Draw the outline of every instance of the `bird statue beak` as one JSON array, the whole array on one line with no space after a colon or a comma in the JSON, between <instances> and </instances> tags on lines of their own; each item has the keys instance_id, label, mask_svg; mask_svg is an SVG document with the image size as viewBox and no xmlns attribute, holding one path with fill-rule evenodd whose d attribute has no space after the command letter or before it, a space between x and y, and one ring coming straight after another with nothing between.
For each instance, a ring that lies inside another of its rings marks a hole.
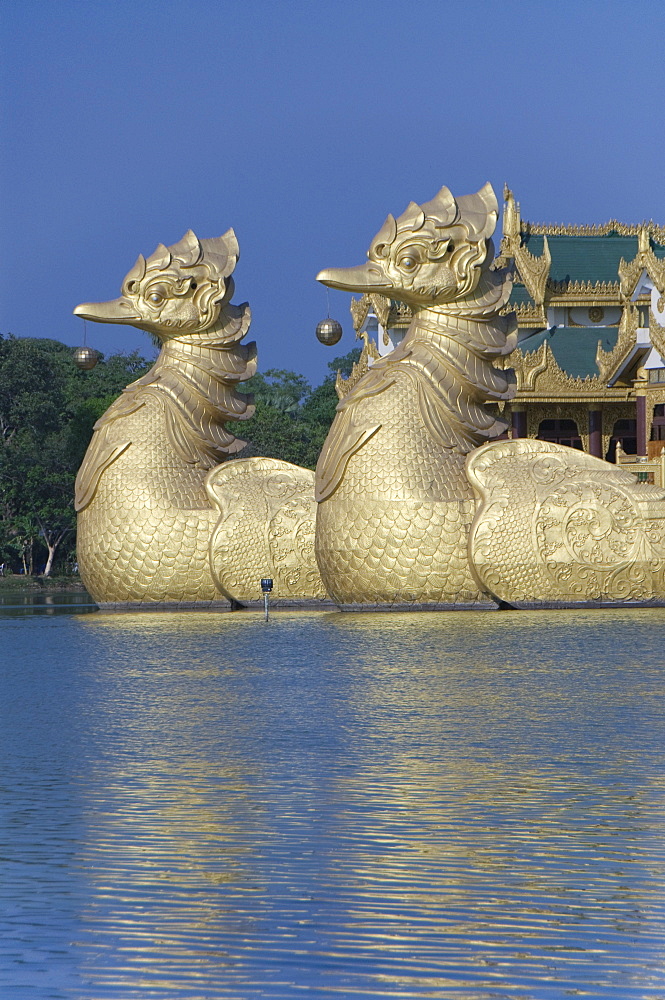
<instances>
[{"instance_id":1,"label":"bird statue beak","mask_svg":"<svg viewBox=\"0 0 665 1000\"><path fill-rule=\"evenodd\" d=\"M332 288L349 291L367 292L371 291L380 292L390 291L391 286L380 268L368 262L369 263L357 267L347 268L333 268L321 270L317 276L318 281Z\"/></svg>"},{"instance_id":2,"label":"bird statue beak","mask_svg":"<svg viewBox=\"0 0 665 1000\"><path fill-rule=\"evenodd\" d=\"M73 314L87 320L106 323L125 324L133 324L141 318L128 299L123 297L105 302L95 303L81 303L73 310Z\"/></svg>"}]
</instances>

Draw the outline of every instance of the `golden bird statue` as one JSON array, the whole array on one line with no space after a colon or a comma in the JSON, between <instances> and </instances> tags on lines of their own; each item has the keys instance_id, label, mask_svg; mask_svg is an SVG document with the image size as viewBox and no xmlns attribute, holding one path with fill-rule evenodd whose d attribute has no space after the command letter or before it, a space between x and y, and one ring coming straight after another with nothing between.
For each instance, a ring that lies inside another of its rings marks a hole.
<instances>
[{"instance_id":1,"label":"golden bird statue","mask_svg":"<svg viewBox=\"0 0 665 1000\"><path fill-rule=\"evenodd\" d=\"M665 604L665 490L637 483L633 474L573 449L535 440L504 440L506 428L497 405L514 394L511 373L494 368L493 362L515 349L517 332L515 316L506 309L512 286L510 271L492 267L498 204L489 183L476 193L456 199L445 186L425 205L410 204L400 217L389 216L369 247L367 263L355 268L321 270L317 280L333 288L380 295L409 304L414 317L402 342L352 382L340 402L316 469L316 556L325 589L340 607L349 609L545 607L626 604Z\"/></svg>"},{"instance_id":2,"label":"golden bird statue","mask_svg":"<svg viewBox=\"0 0 665 1000\"><path fill-rule=\"evenodd\" d=\"M261 599L260 579L274 579L273 603L321 602L327 598L315 563L313 473L285 462L264 458L228 460L246 444L234 436L227 424L250 417L255 407L236 387L256 371L255 344L242 345L250 323L249 306L231 304L234 287L232 276L239 254L236 237L231 229L220 238L199 240L191 230L174 246L159 245L149 258L140 257L123 282L121 296L109 302L80 304L74 311L77 316L100 322L132 324L158 338L162 349L150 372L127 387L95 425L93 436L76 480L77 550L82 580L95 601L103 607L208 606L228 602L235 606Z\"/></svg>"}]
</instances>

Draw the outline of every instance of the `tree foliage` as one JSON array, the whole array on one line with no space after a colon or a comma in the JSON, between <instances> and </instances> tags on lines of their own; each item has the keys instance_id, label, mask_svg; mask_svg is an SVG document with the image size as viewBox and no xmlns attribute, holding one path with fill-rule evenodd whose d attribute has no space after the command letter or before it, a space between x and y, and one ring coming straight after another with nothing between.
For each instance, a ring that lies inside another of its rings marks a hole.
<instances>
[{"instance_id":1,"label":"tree foliage","mask_svg":"<svg viewBox=\"0 0 665 1000\"><path fill-rule=\"evenodd\" d=\"M94 370L81 371L73 364L71 348L55 340L0 336L0 562L15 572L50 572L54 566L62 569L75 563L75 514L73 506L74 478L90 441L94 424L127 384L142 376L153 363L137 352L102 357ZM313 470L338 403L333 383L338 370L347 376L361 352L357 349L329 363L331 374L314 389L302 375L286 370L270 369L251 378L242 389L255 395L256 412L247 422L231 424L233 432L248 441L239 457L262 456L279 458Z\"/></svg>"},{"instance_id":2,"label":"tree foliage","mask_svg":"<svg viewBox=\"0 0 665 1000\"><path fill-rule=\"evenodd\" d=\"M231 428L234 433L246 440L247 444L238 457L264 456L281 459L306 468L314 469L334 415L338 400L334 385L337 371L347 376L360 355L360 349L355 349L343 357L334 359L328 366L331 371L322 384L312 389L304 377L289 371L271 369L256 375L243 386L243 391L253 394L256 408L254 416L245 422L232 424Z\"/></svg>"},{"instance_id":3,"label":"tree foliage","mask_svg":"<svg viewBox=\"0 0 665 1000\"><path fill-rule=\"evenodd\" d=\"M14 571L51 573L55 559L61 567L75 560L75 515L73 505L73 482L91 436L94 423L127 384L147 371L151 363L136 352L103 357L93 371L82 372L73 365L71 348L55 340L32 338L17 338L10 335L0 338L0 561Z\"/></svg>"}]
</instances>

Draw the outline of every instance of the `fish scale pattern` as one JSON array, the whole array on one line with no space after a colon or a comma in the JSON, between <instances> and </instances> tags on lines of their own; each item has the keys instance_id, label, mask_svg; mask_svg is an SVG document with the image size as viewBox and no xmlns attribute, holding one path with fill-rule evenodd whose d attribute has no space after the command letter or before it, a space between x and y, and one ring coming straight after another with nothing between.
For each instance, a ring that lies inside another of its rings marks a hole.
<instances>
[{"instance_id":1,"label":"fish scale pattern","mask_svg":"<svg viewBox=\"0 0 665 1000\"><path fill-rule=\"evenodd\" d=\"M275 599L323 601L325 594L315 561L313 535L314 520L313 473L281 461L257 458L223 463L210 472L182 460L170 444L166 426L167 408L161 396L145 391L141 407L99 429L95 457L103 464L104 453L121 452L100 475L92 501L79 512L78 551L82 580L93 597L100 604L200 603L260 599L259 580L265 575L275 578Z\"/></svg>"},{"instance_id":2,"label":"fish scale pattern","mask_svg":"<svg viewBox=\"0 0 665 1000\"><path fill-rule=\"evenodd\" d=\"M423 422L418 385L407 373L397 371L388 390L359 401L351 411L354 424L380 427L348 460L339 483L330 497L320 502L317 513L316 546L318 563L327 592L338 605L470 605L487 601L470 571L466 540L475 510L473 491L465 475L465 455L434 439Z\"/></svg>"},{"instance_id":3,"label":"fish scale pattern","mask_svg":"<svg viewBox=\"0 0 665 1000\"><path fill-rule=\"evenodd\" d=\"M78 552L83 582L95 600L101 603L211 601L221 598L209 573L208 544L217 516L210 506L204 488L206 471L180 462L169 447L165 432L163 406L156 397L148 397L144 405L134 413L111 425L109 445L130 441L130 447L105 470L91 503L79 513Z\"/></svg>"},{"instance_id":4,"label":"fish scale pattern","mask_svg":"<svg viewBox=\"0 0 665 1000\"><path fill-rule=\"evenodd\" d=\"M361 424L380 423L380 431L363 445L361 452L351 458L336 493L338 501L346 497L365 498L456 502L473 498L473 491L465 476L465 456L434 440L423 421L417 388L404 372L397 372L390 390L360 402L355 410L354 419Z\"/></svg>"},{"instance_id":5,"label":"fish scale pattern","mask_svg":"<svg viewBox=\"0 0 665 1000\"><path fill-rule=\"evenodd\" d=\"M335 573L323 579L332 599L342 605L357 604L380 605L441 604L466 605L481 601L480 589L471 576L466 550L466 538L474 513L473 500L443 503L386 500L365 502L361 507L352 502L332 501L321 503L317 518L317 554L320 566L335 565Z\"/></svg>"}]
</instances>

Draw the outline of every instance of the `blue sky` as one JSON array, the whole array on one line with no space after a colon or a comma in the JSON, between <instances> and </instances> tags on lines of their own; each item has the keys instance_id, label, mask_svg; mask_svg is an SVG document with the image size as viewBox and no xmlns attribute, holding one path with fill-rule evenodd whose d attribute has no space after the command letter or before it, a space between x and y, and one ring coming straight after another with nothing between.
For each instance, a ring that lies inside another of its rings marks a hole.
<instances>
[{"instance_id":1,"label":"blue sky","mask_svg":"<svg viewBox=\"0 0 665 1000\"><path fill-rule=\"evenodd\" d=\"M0 10L2 107L0 333L54 337L74 346L82 341L82 322L70 313L78 302L113 298L138 253L149 254L159 242L175 243L189 227L204 238L235 228L241 248L234 301L250 301L261 369L290 367L318 383L326 373L329 359L354 347L348 295L330 291L331 314L343 323L346 335L333 351L319 344L313 331L327 312L326 292L314 279L321 267L361 264L372 236L389 212L400 213L410 200L427 201L445 183L456 194L470 193L490 179L499 196L506 180L532 221L583 222L665 220L664 60L665 6L662 0L525 2L366 0L327 2L190 0L4 0ZM128 327L88 324L88 343L104 351L150 349L147 336Z\"/></svg>"}]
</instances>

